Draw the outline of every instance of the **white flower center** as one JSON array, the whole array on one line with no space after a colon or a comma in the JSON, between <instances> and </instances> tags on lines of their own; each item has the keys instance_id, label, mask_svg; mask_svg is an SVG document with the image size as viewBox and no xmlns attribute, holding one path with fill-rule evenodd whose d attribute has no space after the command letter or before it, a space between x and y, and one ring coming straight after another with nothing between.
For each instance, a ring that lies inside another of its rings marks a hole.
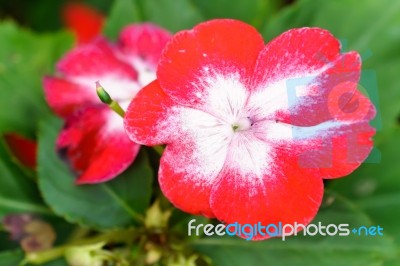
<instances>
[{"instance_id":1,"label":"white flower center","mask_svg":"<svg viewBox=\"0 0 400 266\"><path fill-rule=\"evenodd\" d=\"M247 130L251 128L252 123L249 117L243 117L239 119L239 120L232 124L232 128L234 132Z\"/></svg>"},{"instance_id":2,"label":"white flower center","mask_svg":"<svg viewBox=\"0 0 400 266\"><path fill-rule=\"evenodd\" d=\"M293 89L289 90L287 82L291 78L285 78L272 84L261 84L256 88L248 88L241 79L239 73L218 73L218 69L204 66L199 75L198 79L192 82L192 106L177 106L170 118L158 126L159 130L171 129L170 135L174 135L176 130L169 125L180 123L183 134L178 134L176 141L182 143L182 148L186 153L181 162L177 163L177 170L183 163L186 169L180 170L197 179L201 186L204 182L213 182L219 178L221 172L229 168L231 178L235 181L241 178L257 186L264 183L265 178L272 178L286 174L275 162L279 157L279 152L297 142L302 145L319 145L320 140L335 134L340 130L341 135L352 130L345 122L332 120L315 125L295 125L277 120L278 115L281 110L285 112L295 111L297 106L314 103L314 99L306 96L315 94L315 85L308 78L306 85L302 87L298 97L293 97L292 93L298 93ZM255 190L248 193L253 194L259 193ZM238 181L237 186L242 186Z\"/></svg>"}]
</instances>

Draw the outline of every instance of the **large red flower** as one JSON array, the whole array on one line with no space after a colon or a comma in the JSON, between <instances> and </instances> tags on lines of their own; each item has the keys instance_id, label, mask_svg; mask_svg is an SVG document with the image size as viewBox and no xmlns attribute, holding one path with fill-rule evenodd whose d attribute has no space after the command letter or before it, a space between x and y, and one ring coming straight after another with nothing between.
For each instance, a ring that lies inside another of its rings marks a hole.
<instances>
[{"instance_id":1,"label":"large red flower","mask_svg":"<svg viewBox=\"0 0 400 266\"><path fill-rule=\"evenodd\" d=\"M106 181L114 177L126 169L136 157L140 145L131 142L124 131L122 119L101 102L96 95L95 82L100 81L107 89L113 99L120 103L121 107L126 107L139 90L155 78L155 70L163 47L170 37L168 32L151 24L130 25L122 30L117 44L112 44L103 38L98 39L88 44L75 48L64 56L57 64L58 75L54 77L45 77L44 82L45 95L49 105L57 114L65 119L66 123L57 140L57 148L70 164L78 176L77 183L94 183Z\"/></svg>"},{"instance_id":2,"label":"large red flower","mask_svg":"<svg viewBox=\"0 0 400 266\"><path fill-rule=\"evenodd\" d=\"M375 110L370 101L357 90L361 64L359 55L355 52L340 54L340 43L328 31L317 28L305 28L289 30L265 45L262 38L254 28L239 21L222 19L201 23L192 30L177 33L167 45L158 66L157 79L140 91L130 104L124 121L126 130L133 141L147 145L168 144L161 159L159 174L160 185L167 198L177 207L187 212L213 217L227 223L260 223L308 224L317 213L323 194L323 178L337 178L348 174L357 168L370 152L374 130L368 124L375 114Z\"/></svg>"}]
</instances>

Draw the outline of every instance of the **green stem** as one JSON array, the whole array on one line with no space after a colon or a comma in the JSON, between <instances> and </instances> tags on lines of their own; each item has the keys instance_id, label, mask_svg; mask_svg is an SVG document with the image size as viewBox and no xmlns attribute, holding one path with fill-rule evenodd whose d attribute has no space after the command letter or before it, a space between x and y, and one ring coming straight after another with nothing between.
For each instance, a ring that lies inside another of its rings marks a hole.
<instances>
[{"instance_id":1,"label":"green stem","mask_svg":"<svg viewBox=\"0 0 400 266\"><path fill-rule=\"evenodd\" d=\"M103 103L108 105L111 109L123 118L125 114L125 112L117 102L111 98L111 97L108 93L101 85L98 81L94 84L96 84L96 92L99 98Z\"/></svg>"},{"instance_id":2,"label":"green stem","mask_svg":"<svg viewBox=\"0 0 400 266\"><path fill-rule=\"evenodd\" d=\"M164 150L164 147L160 145L156 146L152 146L153 150L155 151L160 155L162 155Z\"/></svg>"},{"instance_id":3,"label":"green stem","mask_svg":"<svg viewBox=\"0 0 400 266\"><path fill-rule=\"evenodd\" d=\"M123 118L124 118L125 114L125 112L121 107L116 101L112 100L113 101L109 104L108 105L113 111Z\"/></svg>"},{"instance_id":4,"label":"green stem","mask_svg":"<svg viewBox=\"0 0 400 266\"><path fill-rule=\"evenodd\" d=\"M69 246L62 246L54 248L45 251L28 253L25 258L20 264L21 266L29 263L39 265L56 259L64 255L65 252L68 247Z\"/></svg>"},{"instance_id":5,"label":"green stem","mask_svg":"<svg viewBox=\"0 0 400 266\"><path fill-rule=\"evenodd\" d=\"M124 118L125 114L125 112L121 107L118 102L117 102L111 98L107 91L103 88L99 82L96 82L96 91L99 98L103 103L108 105L112 111L113 110L116 113L123 118ZM162 155L164 148L163 146L154 146L153 149L160 155Z\"/></svg>"},{"instance_id":6,"label":"green stem","mask_svg":"<svg viewBox=\"0 0 400 266\"><path fill-rule=\"evenodd\" d=\"M25 265L29 263L39 265L56 259L63 256L68 249L72 247L90 245L102 242L111 243L120 243L131 242L133 238L137 237L137 231L133 229L127 229L129 230L110 231L91 238L83 239L75 241L70 242L69 244L53 248L45 251L28 253L23 261L20 265Z\"/></svg>"}]
</instances>

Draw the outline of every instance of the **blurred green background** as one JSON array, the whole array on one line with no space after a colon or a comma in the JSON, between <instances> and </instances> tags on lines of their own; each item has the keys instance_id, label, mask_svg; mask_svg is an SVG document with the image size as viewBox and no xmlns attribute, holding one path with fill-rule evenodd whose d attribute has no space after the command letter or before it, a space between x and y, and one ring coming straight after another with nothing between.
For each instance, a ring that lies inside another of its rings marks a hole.
<instances>
[{"instance_id":1,"label":"blurred green background","mask_svg":"<svg viewBox=\"0 0 400 266\"><path fill-rule=\"evenodd\" d=\"M81 1L59 0L15 0L11 1L7 0L0 0L0 16L2 19L7 18L11 18L18 22L19 24L38 32L52 31L61 29L63 25L62 16L63 8L65 8L66 4L73 2L82 3L89 5L95 9L105 14L109 12L113 1L109 0L87 0Z\"/></svg>"},{"instance_id":2,"label":"blurred green background","mask_svg":"<svg viewBox=\"0 0 400 266\"><path fill-rule=\"evenodd\" d=\"M384 0L336 0L332 1L316 0L281 1L277 0L161 0L83 0L107 17L103 31L109 38L115 38L122 27L128 23L144 21L152 21L174 32L189 28L202 21L213 18L228 17L243 20L257 27L267 42L289 28L311 26L326 28L342 41L344 51L357 50L363 57L363 70L361 83L379 110L373 124L377 129L374 151L368 161L348 177L327 182L325 199L320 212L314 220L329 223L348 223L355 226L368 225L379 225L384 228L384 237L295 237L283 242L277 239L254 243L232 238L210 238L198 239L190 243L191 248L211 258L215 265L400 265L400 1ZM63 32L64 25L61 16L66 1L48 0L0 0L0 7L0 126L0 133L14 131L35 139L39 119L50 112L43 99L41 81L43 75L52 71L57 60L65 51L75 45L71 34ZM14 265L1 263L13 257L8 253L0 253L0 265ZM0 195L8 188L0 179ZM1 174L6 173L7 169L1 168ZM0 214L3 212L0 198Z\"/></svg>"}]
</instances>

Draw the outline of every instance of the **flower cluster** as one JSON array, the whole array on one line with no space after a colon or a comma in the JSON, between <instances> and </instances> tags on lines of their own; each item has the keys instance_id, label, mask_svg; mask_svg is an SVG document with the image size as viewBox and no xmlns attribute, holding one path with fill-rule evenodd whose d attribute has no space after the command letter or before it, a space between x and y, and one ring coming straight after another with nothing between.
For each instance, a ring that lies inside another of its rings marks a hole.
<instances>
[{"instance_id":1,"label":"flower cluster","mask_svg":"<svg viewBox=\"0 0 400 266\"><path fill-rule=\"evenodd\" d=\"M123 171L133 162L140 148L138 144L131 142L124 131L122 119L101 103L94 90L95 82L99 80L105 85L114 99L119 102L122 107L126 107L132 99L142 87L155 78L156 66L162 50L170 35L167 31L151 24L139 24L127 26L123 29L116 44L111 43L104 38L100 37L89 43L77 47L65 55L57 64L58 75L44 78L44 87L46 100L52 109L66 121L57 141L57 149L69 163L78 176L77 184L96 183L110 180Z\"/></svg>"}]
</instances>

